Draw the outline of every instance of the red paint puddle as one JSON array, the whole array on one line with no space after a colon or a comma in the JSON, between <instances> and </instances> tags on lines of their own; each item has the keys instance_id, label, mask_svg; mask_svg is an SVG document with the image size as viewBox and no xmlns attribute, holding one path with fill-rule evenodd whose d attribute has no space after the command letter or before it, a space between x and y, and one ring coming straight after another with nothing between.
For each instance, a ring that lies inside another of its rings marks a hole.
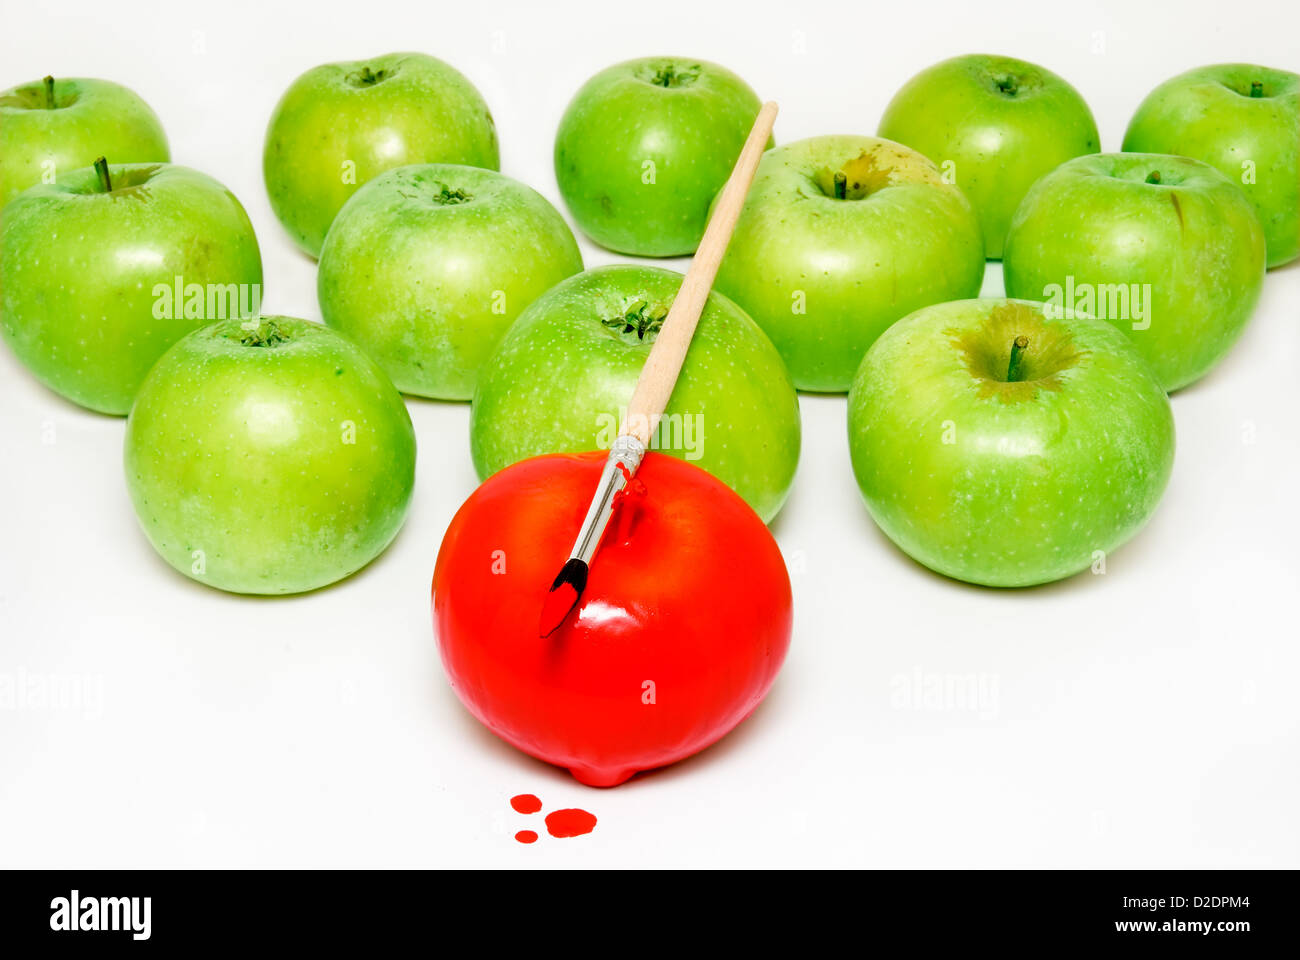
<instances>
[{"instance_id":1,"label":"red paint puddle","mask_svg":"<svg viewBox=\"0 0 1300 960\"><path fill-rule=\"evenodd\" d=\"M597 817L584 810L571 808L554 811L546 816L545 823L548 831L552 837L561 838L573 837L590 833L594 828L597 822Z\"/></svg>"},{"instance_id":2,"label":"red paint puddle","mask_svg":"<svg viewBox=\"0 0 1300 960\"><path fill-rule=\"evenodd\" d=\"M511 798L510 803L514 810L522 814L530 814L538 812L542 807L542 803L537 796L530 794L521 794Z\"/></svg>"},{"instance_id":3,"label":"red paint puddle","mask_svg":"<svg viewBox=\"0 0 1300 960\"><path fill-rule=\"evenodd\" d=\"M591 833L596 826L597 818L588 811L575 808L566 808L554 811L545 817L545 823L548 833L555 838L570 838ZM511 807L520 814L534 814L542 809L542 801L534 794L519 794L510 799ZM539 838L539 834L532 830L520 830L514 836L519 843L530 844L535 843Z\"/></svg>"}]
</instances>

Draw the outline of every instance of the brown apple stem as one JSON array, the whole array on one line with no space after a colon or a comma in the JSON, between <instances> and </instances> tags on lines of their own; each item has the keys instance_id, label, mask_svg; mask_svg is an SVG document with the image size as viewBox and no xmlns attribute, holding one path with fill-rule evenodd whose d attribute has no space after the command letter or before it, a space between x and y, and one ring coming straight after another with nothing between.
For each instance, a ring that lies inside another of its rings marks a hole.
<instances>
[{"instance_id":1,"label":"brown apple stem","mask_svg":"<svg viewBox=\"0 0 1300 960\"><path fill-rule=\"evenodd\" d=\"M101 156L95 160L93 164L99 179L99 182L103 192L111 192L113 188L112 185L107 161L105 157Z\"/></svg>"},{"instance_id":2,"label":"brown apple stem","mask_svg":"<svg viewBox=\"0 0 1300 960\"><path fill-rule=\"evenodd\" d=\"M1153 171L1146 177L1146 183L1151 184L1161 184L1161 176L1159 171Z\"/></svg>"},{"instance_id":3,"label":"brown apple stem","mask_svg":"<svg viewBox=\"0 0 1300 960\"><path fill-rule=\"evenodd\" d=\"M1250 89L1250 98L1261 98L1263 95L1263 85L1261 81L1252 81Z\"/></svg>"},{"instance_id":4,"label":"brown apple stem","mask_svg":"<svg viewBox=\"0 0 1300 960\"><path fill-rule=\"evenodd\" d=\"M1017 382L1021 379L1020 372L1022 357L1029 344L1029 339L1022 335L1016 337L1011 347L1007 373L1007 382Z\"/></svg>"},{"instance_id":5,"label":"brown apple stem","mask_svg":"<svg viewBox=\"0 0 1300 960\"><path fill-rule=\"evenodd\" d=\"M56 105L55 100L55 81L53 76L47 76L43 79L45 98L45 104L47 109L54 109Z\"/></svg>"},{"instance_id":6,"label":"brown apple stem","mask_svg":"<svg viewBox=\"0 0 1300 960\"><path fill-rule=\"evenodd\" d=\"M836 172L833 176L833 185L834 197L841 200L846 198L847 188L847 176L842 172Z\"/></svg>"}]
</instances>

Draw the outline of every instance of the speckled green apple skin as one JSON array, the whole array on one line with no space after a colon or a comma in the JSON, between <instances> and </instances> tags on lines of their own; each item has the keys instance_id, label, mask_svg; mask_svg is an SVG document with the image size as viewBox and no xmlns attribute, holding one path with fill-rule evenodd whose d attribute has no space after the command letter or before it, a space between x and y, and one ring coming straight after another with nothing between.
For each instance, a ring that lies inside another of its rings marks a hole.
<instances>
[{"instance_id":1,"label":"speckled green apple skin","mask_svg":"<svg viewBox=\"0 0 1300 960\"><path fill-rule=\"evenodd\" d=\"M653 309L665 313L681 284L682 274L654 267L615 265L587 271L560 283L523 312L484 369L472 404L470 436L472 459L481 479L515 462L539 454L607 448L612 441L654 340L607 326L601 320L623 316L628 305L642 300ZM728 484L766 521L772 520L787 497L798 462L801 429L797 396L778 354L761 330L733 302L713 292L707 302L665 414L683 426L687 417L699 416L699 443L693 454L685 437L660 451L691 461Z\"/></svg>"},{"instance_id":2,"label":"speckled green apple skin","mask_svg":"<svg viewBox=\"0 0 1300 960\"><path fill-rule=\"evenodd\" d=\"M1071 276L1075 285L1151 285L1149 328L1134 329L1148 321L1131 317L1103 317L1126 333L1170 393L1202 377L1227 353L1248 322L1262 287L1266 258L1264 236L1252 205L1242 191L1207 164L1187 158L1148 154L1104 154L1071 160L1033 185L1009 228L1003 264L1005 289L1009 296L1043 301L1052 283L1064 287ZM1153 172L1161 174L1161 183L1146 183Z\"/></svg>"},{"instance_id":3,"label":"speckled green apple skin","mask_svg":"<svg viewBox=\"0 0 1300 960\"><path fill-rule=\"evenodd\" d=\"M402 392L439 399L471 400L479 370L522 310L553 285L583 269L581 254L566 221L541 195L520 182L484 169L455 165L417 165L386 172L362 187L344 207L328 233L319 263L318 294L324 322L347 333L375 358Z\"/></svg>"},{"instance_id":4,"label":"speckled green apple skin","mask_svg":"<svg viewBox=\"0 0 1300 960\"><path fill-rule=\"evenodd\" d=\"M151 371L127 422L124 459L127 488L145 534L164 560L186 576L222 590L251 594L292 594L324 586L355 572L381 553L400 529L413 492L416 449L413 427L401 397L380 368L355 344L325 326L293 318L265 318L256 332L277 331L285 339L252 345L253 334L238 320L212 324L178 342Z\"/></svg>"},{"instance_id":5,"label":"speckled green apple skin","mask_svg":"<svg viewBox=\"0 0 1300 960\"><path fill-rule=\"evenodd\" d=\"M1123 151L1175 154L1208 162L1245 191L1257 210L1266 238L1269 268L1300 258L1300 74L1255 65L1234 63L1208 66L1188 71L1161 84L1142 102L1129 125L1123 143ZM1252 81L1261 83L1261 97L1251 97ZM1248 163L1253 165L1253 181L1246 176Z\"/></svg>"},{"instance_id":6,"label":"speckled green apple skin","mask_svg":"<svg viewBox=\"0 0 1300 960\"><path fill-rule=\"evenodd\" d=\"M581 230L598 244L618 252L644 256L665 257L692 254L702 237L711 201L727 179L761 107L758 96L740 77L716 63L677 57L650 57L619 63L596 74L577 92L561 119L554 146L554 166L561 195Z\"/></svg>"},{"instance_id":7,"label":"speckled green apple skin","mask_svg":"<svg viewBox=\"0 0 1300 960\"><path fill-rule=\"evenodd\" d=\"M323 64L298 77L276 105L269 122L263 153L263 171L272 209L295 242L312 257L318 256L331 222L359 187L386 170L410 164L451 163L499 169L499 149L494 119L480 93L461 73L442 61L421 53L394 53L366 60Z\"/></svg>"},{"instance_id":8,"label":"speckled green apple skin","mask_svg":"<svg viewBox=\"0 0 1300 960\"><path fill-rule=\"evenodd\" d=\"M864 359L848 399L848 429L853 468L866 505L879 527L905 552L929 568L956 579L995 587L1020 587L1061 579L1091 566L1136 534L1153 512L1170 476L1174 452L1174 425L1167 396L1127 339L1107 323L1085 319L1048 319L1039 304L1004 300L971 300L930 306L898 322L875 343ZM1019 382L1005 383L1012 341L1022 335L1029 339Z\"/></svg>"},{"instance_id":9,"label":"speckled green apple skin","mask_svg":"<svg viewBox=\"0 0 1300 960\"><path fill-rule=\"evenodd\" d=\"M108 165L113 191L104 193L93 168L69 172L55 184L32 186L0 211L0 333L26 367L45 385L80 405L109 414L126 415L139 386L154 362L181 337L218 317L191 317L182 309L156 311L155 285L173 286L178 275L188 284L244 285L249 304L263 281L260 254L252 225L237 198L213 178L184 166L168 164ZM212 303L215 309L239 310L234 299Z\"/></svg>"},{"instance_id":10,"label":"speckled green apple skin","mask_svg":"<svg viewBox=\"0 0 1300 960\"><path fill-rule=\"evenodd\" d=\"M856 136L825 136L798 141L768 152L761 162L714 287L737 302L764 329L782 355L798 390L845 393L867 349L889 324L930 303L977 296L985 267L981 229L968 199L953 185L944 183L936 166L918 152L886 140ZM848 199L837 199L827 193L836 171L846 172Z\"/></svg>"},{"instance_id":11,"label":"speckled green apple skin","mask_svg":"<svg viewBox=\"0 0 1300 960\"><path fill-rule=\"evenodd\" d=\"M53 109L48 106L44 83L39 80L13 87L0 94L0 208L25 188L47 181L47 172L60 179L65 173L90 166L102 155L112 164L170 161L168 142L156 113L137 95L126 87L103 79L55 77Z\"/></svg>"},{"instance_id":12,"label":"speckled green apple skin","mask_svg":"<svg viewBox=\"0 0 1300 960\"><path fill-rule=\"evenodd\" d=\"M1034 181L1071 157L1099 152L1100 140L1094 117L1079 92L1060 76L1040 66L1014 58L975 53L950 59L929 67L908 81L888 104L878 130L879 136L900 142L924 154L943 169L951 169L956 182L971 201L980 220L987 258L1000 259L1007 227L1020 201Z\"/></svg>"}]
</instances>

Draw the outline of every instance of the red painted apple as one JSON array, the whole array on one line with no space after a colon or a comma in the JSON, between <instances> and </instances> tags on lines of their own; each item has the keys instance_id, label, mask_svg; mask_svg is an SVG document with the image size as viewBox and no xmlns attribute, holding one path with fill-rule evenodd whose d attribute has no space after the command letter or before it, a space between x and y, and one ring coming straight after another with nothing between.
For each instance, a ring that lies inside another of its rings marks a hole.
<instances>
[{"instance_id":1,"label":"red painted apple","mask_svg":"<svg viewBox=\"0 0 1300 960\"><path fill-rule=\"evenodd\" d=\"M433 617L442 660L454 690L471 713L501 738L530 755L567 769L583 784L613 787L640 771L673 763L710 746L747 717L765 696L785 658L792 627L791 588L780 551L764 524L738 495L706 471L673 457L650 452L616 509L577 607L550 638L538 638L538 615L555 574L566 559L596 487L606 453L541 455L493 474L461 507L444 537L433 578Z\"/></svg>"}]
</instances>

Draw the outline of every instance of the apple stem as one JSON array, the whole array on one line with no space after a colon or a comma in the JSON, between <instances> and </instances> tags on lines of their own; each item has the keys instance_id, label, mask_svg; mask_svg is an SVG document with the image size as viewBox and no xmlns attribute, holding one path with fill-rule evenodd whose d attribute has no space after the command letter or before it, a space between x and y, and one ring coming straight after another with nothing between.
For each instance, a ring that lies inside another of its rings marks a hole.
<instances>
[{"instance_id":1,"label":"apple stem","mask_svg":"<svg viewBox=\"0 0 1300 960\"><path fill-rule=\"evenodd\" d=\"M98 175L99 181L103 192L112 192L113 187L110 176L108 164L105 157L101 156L94 161L94 167Z\"/></svg>"},{"instance_id":2,"label":"apple stem","mask_svg":"<svg viewBox=\"0 0 1300 960\"><path fill-rule=\"evenodd\" d=\"M1255 98L1261 98L1263 95L1263 85L1261 81L1252 81L1250 89L1250 97Z\"/></svg>"},{"instance_id":3,"label":"apple stem","mask_svg":"<svg viewBox=\"0 0 1300 960\"><path fill-rule=\"evenodd\" d=\"M1146 183L1151 184L1161 184L1161 176L1159 171L1153 171L1146 177Z\"/></svg>"},{"instance_id":4,"label":"apple stem","mask_svg":"<svg viewBox=\"0 0 1300 960\"><path fill-rule=\"evenodd\" d=\"M833 189L835 199L845 199L847 191L847 176L842 172L836 172L833 176Z\"/></svg>"},{"instance_id":5,"label":"apple stem","mask_svg":"<svg viewBox=\"0 0 1300 960\"><path fill-rule=\"evenodd\" d=\"M1022 357L1029 344L1029 339L1022 335L1016 337L1011 347L1007 373L1007 382L1017 382L1021 379L1020 372Z\"/></svg>"},{"instance_id":6,"label":"apple stem","mask_svg":"<svg viewBox=\"0 0 1300 960\"><path fill-rule=\"evenodd\" d=\"M242 326L245 332L240 341L244 346L257 347L273 347L289 341L290 337L283 333L273 319L259 316L246 322Z\"/></svg>"},{"instance_id":7,"label":"apple stem","mask_svg":"<svg viewBox=\"0 0 1300 960\"><path fill-rule=\"evenodd\" d=\"M55 109L55 81L53 76L47 76L43 79L46 109Z\"/></svg>"}]
</instances>

